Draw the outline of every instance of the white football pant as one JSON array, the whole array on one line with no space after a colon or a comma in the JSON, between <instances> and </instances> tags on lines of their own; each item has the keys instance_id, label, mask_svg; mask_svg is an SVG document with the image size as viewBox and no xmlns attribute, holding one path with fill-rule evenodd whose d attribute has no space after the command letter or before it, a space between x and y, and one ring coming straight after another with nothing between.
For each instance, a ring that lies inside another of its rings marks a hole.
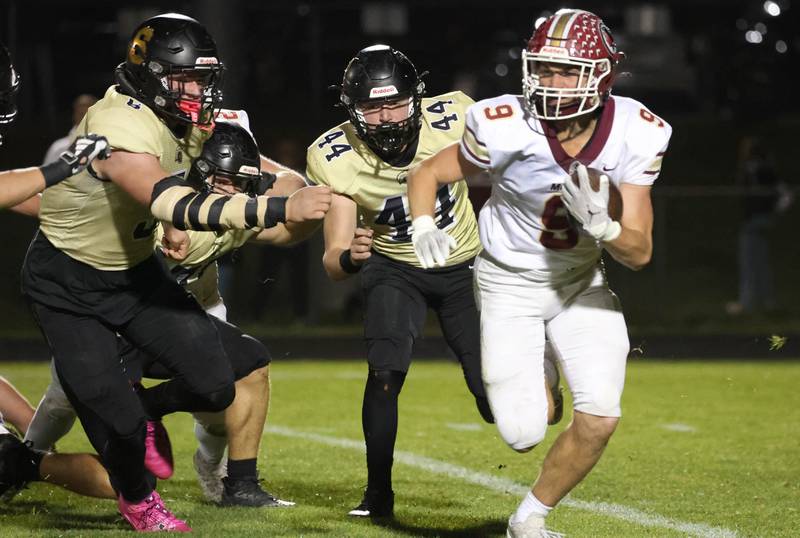
<instances>
[{"instance_id":1,"label":"white football pant","mask_svg":"<svg viewBox=\"0 0 800 538\"><path fill-rule=\"evenodd\" d=\"M621 416L620 401L624 383L626 361L629 348L627 330L618 299L608 288L601 267L594 267L557 286L532 280L529 273L502 268L482 254L475 261L476 300L481 314L482 375L488 398L499 432L506 443L516 450L528 450L543 440L547 426L548 403L543 381L544 375L545 333L551 345L573 397L574 410L597 416L616 417Z\"/></svg>"}]
</instances>

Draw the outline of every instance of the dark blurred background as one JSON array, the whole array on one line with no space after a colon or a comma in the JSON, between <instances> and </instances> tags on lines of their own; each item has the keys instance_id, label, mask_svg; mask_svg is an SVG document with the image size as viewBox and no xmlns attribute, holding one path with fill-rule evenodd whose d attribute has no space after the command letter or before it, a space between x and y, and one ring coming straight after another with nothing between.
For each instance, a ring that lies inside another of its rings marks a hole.
<instances>
[{"instance_id":1,"label":"dark blurred background","mask_svg":"<svg viewBox=\"0 0 800 538\"><path fill-rule=\"evenodd\" d=\"M577 1L568 6L593 10L607 22L627 58L614 92L639 99L675 128L670 149L653 192L656 215L655 254L651 265L637 274L607 260L612 288L621 296L633 334L800 334L800 289L795 282L800 255L800 209L791 199L796 189L795 158L800 120L795 76L800 56L800 5L787 0L676 1L656 3L624 1L615 2ZM519 52L537 20L563 5L544 2L447 0L437 1L398 0L393 2L245 0L123 3L73 0L69 2L4 0L0 5L0 38L8 45L22 79L19 117L0 153L0 169L40 164L49 144L70 130L73 100L80 94L104 95L136 24L158 12L179 11L195 17L213 32L227 68L225 107L246 109L263 153L302 171L306 146L321 132L346 119L328 85L339 82L346 62L363 46L383 41L407 53L420 71L431 71L426 80L429 96L460 88L476 99L521 91ZM321 266L321 236L290 250L248 246L227 261L223 287L232 320L265 332L358 331L360 308L356 282L329 283ZM19 268L36 223L6 211L0 215L5 244L0 272L0 338L30 337L37 332L19 292ZM745 286L740 279L740 257L745 265Z\"/></svg>"}]
</instances>

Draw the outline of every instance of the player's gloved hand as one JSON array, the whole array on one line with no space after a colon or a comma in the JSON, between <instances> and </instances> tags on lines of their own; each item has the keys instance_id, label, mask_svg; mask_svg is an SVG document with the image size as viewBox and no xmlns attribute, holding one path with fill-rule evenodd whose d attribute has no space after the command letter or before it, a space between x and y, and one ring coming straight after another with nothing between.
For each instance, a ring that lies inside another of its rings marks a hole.
<instances>
[{"instance_id":1,"label":"player's gloved hand","mask_svg":"<svg viewBox=\"0 0 800 538\"><path fill-rule=\"evenodd\" d=\"M576 161L570 166L570 175L577 173L578 179L578 185L573 184L572 177L568 177L564 184L562 192L562 200L569 213L580 223L584 231L597 240L607 242L615 239L621 234L621 224L611 219L608 213L609 193L609 177L604 174L600 176L599 185L599 191L595 192L592 188L586 166Z\"/></svg>"},{"instance_id":2,"label":"player's gloved hand","mask_svg":"<svg viewBox=\"0 0 800 538\"><path fill-rule=\"evenodd\" d=\"M78 136L66 151L62 152L59 158L68 165L70 166L70 174L74 175L84 170L95 158L104 159L110 156L111 152L106 137L99 135L91 133L86 135Z\"/></svg>"},{"instance_id":3,"label":"player's gloved hand","mask_svg":"<svg viewBox=\"0 0 800 538\"><path fill-rule=\"evenodd\" d=\"M285 217L286 222L302 222L310 220L318 220L323 218L329 209L332 201L332 193L330 188L326 186L311 186L301 188L296 191L286 200Z\"/></svg>"},{"instance_id":4,"label":"player's gloved hand","mask_svg":"<svg viewBox=\"0 0 800 538\"><path fill-rule=\"evenodd\" d=\"M412 241L415 253L423 268L427 269L435 267L437 265L443 267L451 251L457 247L457 241L453 237L437 227L433 218L428 215L423 215L415 218L412 222Z\"/></svg>"},{"instance_id":5,"label":"player's gloved hand","mask_svg":"<svg viewBox=\"0 0 800 538\"><path fill-rule=\"evenodd\" d=\"M65 179L82 171L96 158L104 159L110 157L111 151L107 139L103 136L90 133L86 135L79 135L72 143L67 150L61 153L58 160L40 168L47 187L51 186Z\"/></svg>"}]
</instances>

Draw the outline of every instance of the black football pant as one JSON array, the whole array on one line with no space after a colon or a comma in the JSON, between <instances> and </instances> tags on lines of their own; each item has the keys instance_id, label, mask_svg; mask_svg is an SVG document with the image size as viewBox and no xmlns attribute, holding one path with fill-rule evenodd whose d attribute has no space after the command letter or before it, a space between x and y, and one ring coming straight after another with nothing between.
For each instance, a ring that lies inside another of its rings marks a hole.
<instances>
[{"instance_id":1,"label":"black football pant","mask_svg":"<svg viewBox=\"0 0 800 538\"><path fill-rule=\"evenodd\" d=\"M445 339L460 363L468 388L481 406L488 410L480 369L480 319L474 300L471 261L445 268L425 270L394 261L374 252L361 272L365 309L365 334L370 372L366 384L362 409L362 422L367 450L368 488L374 491L391 491L391 472L394 446L397 432L397 400L410 365L414 341L421 336L429 306L436 312Z\"/></svg>"},{"instance_id":2,"label":"black football pant","mask_svg":"<svg viewBox=\"0 0 800 538\"><path fill-rule=\"evenodd\" d=\"M234 400L234 376L214 324L187 291L175 282L155 256L151 256L133 267L118 271L100 270L71 257L51 243L40 230L29 247L22 273L22 286L50 348L60 381L89 438L109 473L112 485L129 501L140 501L152 490L144 469L144 442L146 414L140 399L129 382L118 352L117 333L158 360L174 373L174 379L159 394L159 402L176 410L195 411L222 411Z\"/></svg>"}]
</instances>

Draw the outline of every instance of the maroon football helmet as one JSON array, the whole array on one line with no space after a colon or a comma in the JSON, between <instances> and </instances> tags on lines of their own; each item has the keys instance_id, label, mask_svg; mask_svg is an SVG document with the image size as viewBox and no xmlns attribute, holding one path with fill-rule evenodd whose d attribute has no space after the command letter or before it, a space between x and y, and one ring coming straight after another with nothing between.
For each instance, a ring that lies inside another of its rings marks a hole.
<instances>
[{"instance_id":1,"label":"maroon football helmet","mask_svg":"<svg viewBox=\"0 0 800 538\"><path fill-rule=\"evenodd\" d=\"M619 52L608 28L599 17L588 11L564 9L549 17L536 28L526 47L522 52L523 72L523 92L528 111L538 119L551 120L571 118L593 111L603 104L610 94L619 61L624 57L624 53ZM551 87L540 84L542 67L552 69L578 68L578 81L575 87L569 88Z\"/></svg>"}]
</instances>

